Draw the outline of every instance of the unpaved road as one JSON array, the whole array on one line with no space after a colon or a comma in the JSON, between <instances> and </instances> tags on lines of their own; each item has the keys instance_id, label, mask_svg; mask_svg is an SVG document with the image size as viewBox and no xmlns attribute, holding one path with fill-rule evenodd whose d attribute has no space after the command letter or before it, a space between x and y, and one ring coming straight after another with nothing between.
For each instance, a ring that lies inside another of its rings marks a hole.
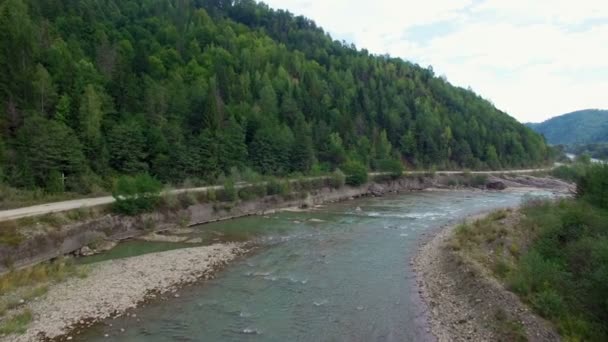
<instances>
[{"instance_id":1,"label":"unpaved road","mask_svg":"<svg viewBox=\"0 0 608 342\"><path fill-rule=\"evenodd\" d=\"M68 211L81 208L88 208L113 203L115 199L111 196L90 198L56 202L8 210L0 211L0 221L6 221L60 212ZM474 174L483 174L487 175L502 174L522 174L549 171L554 168L542 168L540 169L531 169L500 171L472 171L467 173ZM173 190L164 192L163 195L168 195L189 192L206 192L210 190L217 190L222 188L222 186L210 186L206 187L194 188ZM455 175L464 174L464 171L436 171L435 175ZM403 173L406 175L422 175L430 171L409 171ZM372 173L369 175L374 176L382 175L382 173ZM236 187L238 188L247 186L247 184L241 184Z\"/></svg>"}]
</instances>

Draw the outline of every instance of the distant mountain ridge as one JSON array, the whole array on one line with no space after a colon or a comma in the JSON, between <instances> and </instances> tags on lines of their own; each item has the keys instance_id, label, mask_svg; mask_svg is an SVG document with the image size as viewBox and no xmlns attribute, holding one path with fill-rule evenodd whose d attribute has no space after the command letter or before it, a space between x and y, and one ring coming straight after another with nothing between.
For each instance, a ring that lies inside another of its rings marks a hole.
<instances>
[{"instance_id":1,"label":"distant mountain ridge","mask_svg":"<svg viewBox=\"0 0 608 342\"><path fill-rule=\"evenodd\" d=\"M608 110L592 109L587 109L558 116L541 123L527 123L526 125L544 136L550 144L554 145L587 144L608 142Z\"/></svg>"}]
</instances>

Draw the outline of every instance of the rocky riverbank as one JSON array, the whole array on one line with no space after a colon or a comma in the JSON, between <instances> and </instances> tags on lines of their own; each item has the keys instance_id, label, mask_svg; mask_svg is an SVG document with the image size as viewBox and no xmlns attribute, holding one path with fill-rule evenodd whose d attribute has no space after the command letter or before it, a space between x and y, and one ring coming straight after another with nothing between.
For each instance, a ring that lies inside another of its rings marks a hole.
<instances>
[{"instance_id":1,"label":"rocky riverbank","mask_svg":"<svg viewBox=\"0 0 608 342\"><path fill-rule=\"evenodd\" d=\"M482 266L453 248L450 243L457 225L444 227L429 241L424 244L413 261L413 267L417 277L418 292L426 306L427 317L430 322L431 332L440 342L449 341L560 341L559 336L552 325L532 312L516 295L509 291ZM479 215L466 220L472 223L486 215Z\"/></svg>"},{"instance_id":2,"label":"rocky riverbank","mask_svg":"<svg viewBox=\"0 0 608 342\"><path fill-rule=\"evenodd\" d=\"M93 265L87 277L83 278L75 278L67 282L51 286L45 296L26 304L26 310L32 313L33 318L25 334L1 337L0 342L23 342L53 340L72 340L71 334L77 333L79 329L89 326L98 321L111 317L123 315L128 310L149 299L165 296L171 296L182 285L213 277L214 272L245 251L242 244L218 244L210 246L182 249L159 253L148 254L132 258L108 261Z\"/></svg>"}]
</instances>

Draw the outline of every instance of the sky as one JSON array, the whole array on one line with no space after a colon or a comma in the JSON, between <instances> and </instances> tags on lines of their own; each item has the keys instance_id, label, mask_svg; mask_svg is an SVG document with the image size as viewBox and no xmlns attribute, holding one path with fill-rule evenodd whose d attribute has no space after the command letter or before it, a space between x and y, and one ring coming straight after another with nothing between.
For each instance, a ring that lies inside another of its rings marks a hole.
<instances>
[{"instance_id":1,"label":"sky","mask_svg":"<svg viewBox=\"0 0 608 342\"><path fill-rule=\"evenodd\" d=\"M539 122L551 117L582 109L595 108L608 109L608 0L343 0L264 0L270 7L286 9L297 15L303 15L313 20L331 34L334 39L347 41L376 54L387 54L420 64L423 68L431 65L437 75L444 76L453 84L463 87L469 87L504 111L522 122Z\"/></svg>"}]
</instances>

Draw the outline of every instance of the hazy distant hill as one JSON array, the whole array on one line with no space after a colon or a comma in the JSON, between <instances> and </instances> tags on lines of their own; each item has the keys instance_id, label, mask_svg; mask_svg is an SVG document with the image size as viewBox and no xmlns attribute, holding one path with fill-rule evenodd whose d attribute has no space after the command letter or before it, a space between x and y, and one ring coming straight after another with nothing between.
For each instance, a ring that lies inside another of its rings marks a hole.
<instances>
[{"instance_id":1,"label":"hazy distant hill","mask_svg":"<svg viewBox=\"0 0 608 342\"><path fill-rule=\"evenodd\" d=\"M527 125L539 133L543 134L550 144L586 144L593 143L608 142L608 110L588 109L566 114L553 118L542 123L529 123Z\"/></svg>"}]
</instances>

